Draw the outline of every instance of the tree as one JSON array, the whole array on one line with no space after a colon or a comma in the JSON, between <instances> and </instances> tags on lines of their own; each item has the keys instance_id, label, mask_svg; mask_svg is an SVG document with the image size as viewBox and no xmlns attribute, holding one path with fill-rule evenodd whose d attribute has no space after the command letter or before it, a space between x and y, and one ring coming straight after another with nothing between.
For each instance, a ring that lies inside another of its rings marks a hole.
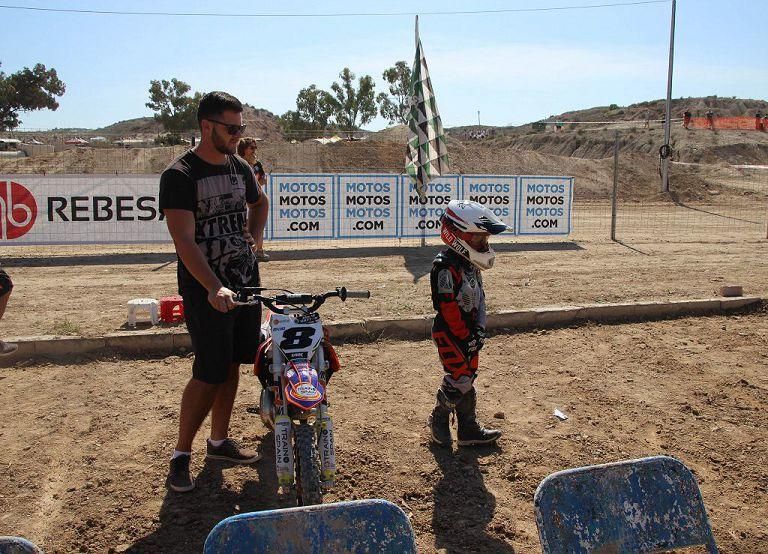
<instances>
[{"instance_id":1,"label":"tree","mask_svg":"<svg viewBox=\"0 0 768 554\"><path fill-rule=\"evenodd\" d=\"M376 107L374 95L375 82L368 74L359 78L357 90L354 86L355 74L345 67L339 75L341 83L335 82L330 86L335 96L330 96L333 113L337 125L351 137L351 131L370 122L376 116Z\"/></svg>"},{"instance_id":2,"label":"tree","mask_svg":"<svg viewBox=\"0 0 768 554\"><path fill-rule=\"evenodd\" d=\"M63 96L66 86L59 78L55 69L48 69L42 64L36 64L33 69L25 68L15 73L8 75L0 71L0 130L12 130L20 125L19 112L46 109L54 111L60 106L55 97Z\"/></svg>"},{"instance_id":3,"label":"tree","mask_svg":"<svg viewBox=\"0 0 768 554\"><path fill-rule=\"evenodd\" d=\"M389 68L383 72L383 77L389 84L389 90L391 97L386 93L382 92L376 97L379 104L379 113L393 125L400 124L407 124L410 110L410 89L411 69L405 61L398 61L394 66Z\"/></svg>"},{"instance_id":4,"label":"tree","mask_svg":"<svg viewBox=\"0 0 768 554\"><path fill-rule=\"evenodd\" d=\"M196 128L197 124L196 115L197 106L203 95L198 92L191 97L186 94L192 89L187 83L173 78L170 82L166 80L151 80L149 90L151 100L144 105L156 112L154 116L155 120L161 123L166 131L173 134L178 134L182 131Z\"/></svg>"},{"instance_id":5,"label":"tree","mask_svg":"<svg viewBox=\"0 0 768 554\"><path fill-rule=\"evenodd\" d=\"M328 126L329 120L333 113L333 98L328 92L316 88L316 85L313 84L308 87L301 90L297 96L297 110L300 117L311 124L312 128L323 129Z\"/></svg>"},{"instance_id":6,"label":"tree","mask_svg":"<svg viewBox=\"0 0 768 554\"><path fill-rule=\"evenodd\" d=\"M297 109L285 113L278 119L284 131L313 131L325 129L329 126L329 121L332 115L332 97L328 92L318 89L314 83L308 87L300 90L296 100Z\"/></svg>"}]
</instances>

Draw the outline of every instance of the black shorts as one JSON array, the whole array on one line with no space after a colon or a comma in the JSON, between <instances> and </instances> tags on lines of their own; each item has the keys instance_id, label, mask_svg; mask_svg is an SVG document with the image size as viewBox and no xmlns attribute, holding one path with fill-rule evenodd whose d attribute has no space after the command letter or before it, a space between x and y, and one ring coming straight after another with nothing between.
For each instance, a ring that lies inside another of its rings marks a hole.
<instances>
[{"instance_id":1,"label":"black shorts","mask_svg":"<svg viewBox=\"0 0 768 554\"><path fill-rule=\"evenodd\" d=\"M9 275L0 267L0 298L11 292L13 285L12 281Z\"/></svg>"},{"instance_id":2,"label":"black shorts","mask_svg":"<svg viewBox=\"0 0 768 554\"><path fill-rule=\"evenodd\" d=\"M261 306L240 306L224 314L211 306L205 295L190 293L183 295L186 324L189 332L195 357L192 370L194 379L210 384L220 384L225 382L228 376L230 366L235 363L254 363L260 340Z\"/></svg>"}]
</instances>

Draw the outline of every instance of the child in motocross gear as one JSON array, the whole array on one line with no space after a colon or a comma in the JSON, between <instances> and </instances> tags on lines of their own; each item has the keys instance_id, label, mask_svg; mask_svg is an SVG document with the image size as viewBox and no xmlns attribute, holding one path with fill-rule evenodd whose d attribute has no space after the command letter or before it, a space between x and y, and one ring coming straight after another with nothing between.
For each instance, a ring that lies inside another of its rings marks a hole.
<instances>
[{"instance_id":1,"label":"child in motocross gear","mask_svg":"<svg viewBox=\"0 0 768 554\"><path fill-rule=\"evenodd\" d=\"M436 311L432 333L445 374L437 395L437 402L428 421L433 442L450 447L452 441L449 422L450 414L455 411L458 421L457 433L459 447L494 443L502 433L497 430L483 428L476 420L476 392L474 385L480 352L486 336L485 296L481 271L492 267L495 255L488 243L488 237L502 232L508 227L488 209L477 202L452 200L441 219L441 240L450 247L437 254L431 273L431 287L433 306Z\"/></svg>"}]
</instances>

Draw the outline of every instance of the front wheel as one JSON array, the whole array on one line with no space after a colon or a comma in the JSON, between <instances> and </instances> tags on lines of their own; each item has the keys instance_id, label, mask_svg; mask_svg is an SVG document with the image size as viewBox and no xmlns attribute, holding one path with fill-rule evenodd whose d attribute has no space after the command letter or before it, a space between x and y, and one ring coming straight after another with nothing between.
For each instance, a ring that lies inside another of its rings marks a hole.
<instances>
[{"instance_id":1,"label":"front wheel","mask_svg":"<svg viewBox=\"0 0 768 554\"><path fill-rule=\"evenodd\" d=\"M320 465L314 428L305 421L301 421L295 428L295 459L297 478L297 501L300 506L322 504L322 493L320 475Z\"/></svg>"}]
</instances>

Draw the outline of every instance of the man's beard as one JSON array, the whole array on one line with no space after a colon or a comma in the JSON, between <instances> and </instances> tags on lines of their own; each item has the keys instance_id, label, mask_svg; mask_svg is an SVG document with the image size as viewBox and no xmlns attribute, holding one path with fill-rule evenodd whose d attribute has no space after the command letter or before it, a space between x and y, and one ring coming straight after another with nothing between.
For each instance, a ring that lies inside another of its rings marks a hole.
<instances>
[{"instance_id":1,"label":"man's beard","mask_svg":"<svg viewBox=\"0 0 768 554\"><path fill-rule=\"evenodd\" d=\"M236 150L236 147L230 146L228 139L222 139L215 130L212 134L212 142L214 147L219 153L224 154L234 154Z\"/></svg>"}]
</instances>

